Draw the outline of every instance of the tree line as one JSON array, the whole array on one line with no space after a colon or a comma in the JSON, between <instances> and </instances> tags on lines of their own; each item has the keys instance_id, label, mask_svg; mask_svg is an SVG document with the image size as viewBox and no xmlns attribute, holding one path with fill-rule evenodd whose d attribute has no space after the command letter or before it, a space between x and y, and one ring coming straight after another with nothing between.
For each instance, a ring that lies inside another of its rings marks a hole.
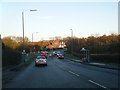
<instances>
[{"instance_id":1,"label":"tree line","mask_svg":"<svg viewBox=\"0 0 120 90\"><path fill-rule=\"evenodd\" d=\"M51 41L52 43L52 40L48 41L43 41L35 42L31 42L26 36L24 39L24 45L23 42L23 37L15 36L7 36L2 38L2 42L3 42L5 46L11 48L13 50L17 51L22 52L23 50L24 49L26 53L35 52L37 52L45 48L45 46L47 46Z\"/></svg>"},{"instance_id":2,"label":"tree line","mask_svg":"<svg viewBox=\"0 0 120 90\"><path fill-rule=\"evenodd\" d=\"M80 57L81 59L81 49L84 48L90 51L91 57L92 60L98 59L97 60L101 59L99 60L104 61L106 61L102 59L104 59L108 60L109 58L109 62L111 59L111 62L118 62L119 60L120 51L119 53L120 47L120 35L114 34L110 34L112 35L95 36L90 36L86 38L84 38L70 37L64 38L67 48L68 52L74 54L74 55Z\"/></svg>"},{"instance_id":3,"label":"tree line","mask_svg":"<svg viewBox=\"0 0 120 90\"><path fill-rule=\"evenodd\" d=\"M119 53L120 39L120 35L112 34L110 35L105 35L97 37L93 36L90 36L86 38L69 37L63 39L65 40L69 53L70 52L76 52L80 53L82 48L84 48L90 50L91 53L94 54L108 54Z\"/></svg>"}]
</instances>

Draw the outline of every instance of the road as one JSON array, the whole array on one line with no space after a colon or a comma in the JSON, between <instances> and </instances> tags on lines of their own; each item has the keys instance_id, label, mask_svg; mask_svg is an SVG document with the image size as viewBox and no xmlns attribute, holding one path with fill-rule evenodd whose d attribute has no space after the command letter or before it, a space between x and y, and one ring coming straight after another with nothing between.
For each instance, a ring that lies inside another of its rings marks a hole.
<instances>
[{"instance_id":1,"label":"road","mask_svg":"<svg viewBox=\"0 0 120 90\"><path fill-rule=\"evenodd\" d=\"M33 62L18 75L13 79L9 82L7 84L3 85L3 88L103 88L109 90L112 88L118 88L118 72L117 70L113 70L109 69L101 68L93 66L86 65L79 63L73 62L67 59L59 59L55 56L48 58L48 66L39 66L35 67L34 62Z\"/></svg>"}]
</instances>

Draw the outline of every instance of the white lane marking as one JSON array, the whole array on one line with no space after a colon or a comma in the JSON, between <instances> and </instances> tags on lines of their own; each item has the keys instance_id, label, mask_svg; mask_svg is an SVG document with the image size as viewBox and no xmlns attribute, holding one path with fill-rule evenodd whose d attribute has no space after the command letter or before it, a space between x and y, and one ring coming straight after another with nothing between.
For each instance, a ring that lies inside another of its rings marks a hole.
<instances>
[{"instance_id":1,"label":"white lane marking","mask_svg":"<svg viewBox=\"0 0 120 90\"><path fill-rule=\"evenodd\" d=\"M71 71L68 71L68 72L73 74L77 76L79 76L79 75Z\"/></svg>"},{"instance_id":2,"label":"white lane marking","mask_svg":"<svg viewBox=\"0 0 120 90\"><path fill-rule=\"evenodd\" d=\"M110 90L110 89L102 85L91 80L87 80L90 82L99 86L108 90Z\"/></svg>"}]
</instances>

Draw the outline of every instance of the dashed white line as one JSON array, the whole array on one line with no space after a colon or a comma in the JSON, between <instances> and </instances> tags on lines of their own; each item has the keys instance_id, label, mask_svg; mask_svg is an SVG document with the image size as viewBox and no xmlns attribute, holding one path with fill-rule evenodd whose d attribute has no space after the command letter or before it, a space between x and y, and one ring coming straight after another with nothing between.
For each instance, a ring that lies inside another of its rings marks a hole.
<instances>
[{"instance_id":1,"label":"dashed white line","mask_svg":"<svg viewBox=\"0 0 120 90\"><path fill-rule=\"evenodd\" d=\"M110 90L110 89L102 85L91 80L87 80L90 82L94 84L99 86L108 90Z\"/></svg>"},{"instance_id":2,"label":"dashed white line","mask_svg":"<svg viewBox=\"0 0 120 90\"><path fill-rule=\"evenodd\" d=\"M71 71L68 71L68 72L73 74L79 77L79 75Z\"/></svg>"},{"instance_id":3,"label":"dashed white line","mask_svg":"<svg viewBox=\"0 0 120 90\"><path fill-rule=\"evenodd\" d=\"M91 80L88 80L90 82L98 86L108 90L112 90L100 84L93 81ZM71 71L68 71L70 73L77 76L78 78L80 75L77 74ZM63 69L61 66L58 65L62 69ZM67 71L67 70L66 70Z\"/></svg>"}]
</instances>

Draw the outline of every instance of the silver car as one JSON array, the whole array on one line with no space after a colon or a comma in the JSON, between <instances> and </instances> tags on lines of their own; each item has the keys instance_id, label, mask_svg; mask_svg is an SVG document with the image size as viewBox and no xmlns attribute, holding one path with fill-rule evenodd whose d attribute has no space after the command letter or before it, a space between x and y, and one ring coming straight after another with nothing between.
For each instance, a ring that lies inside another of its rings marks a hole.
<instances>
[{"instance_id":1,"label":"silver car","mask_svg":"<svg viewBox=\"0 0 120 90\"><path fill-rule=\"evenodd\" d=\"M47 59L46 58L42 56L38 56L35 61L35 66L42 64L47 66Z\"/></svg>"}]
</instances>

